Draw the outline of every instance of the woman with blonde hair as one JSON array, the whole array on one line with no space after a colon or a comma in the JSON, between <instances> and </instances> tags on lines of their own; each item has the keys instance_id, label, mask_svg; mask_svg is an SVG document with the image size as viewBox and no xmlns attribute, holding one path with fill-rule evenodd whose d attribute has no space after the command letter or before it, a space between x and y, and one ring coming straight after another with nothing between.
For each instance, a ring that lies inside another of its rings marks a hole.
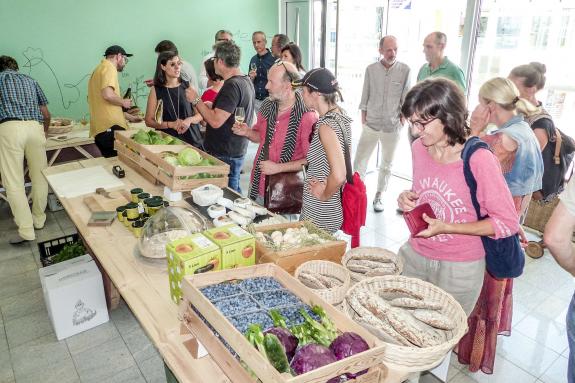
<instances>
[{"instance_id":1,"label":"woman with blonde hair","mask_svg":"<svg viewBox=\"0 0 575 383\"><path fill-rule=\"evenodd\" d=\"M541 189L543 162L537 138L523 118L536 112L537 108L526 100L519 97L519 91L511 80L497 76L483 84L479 92L479 104L472 113L470 126L472 134L480 137L489 144L499 160L503 174L513 198L514 205L520 219L526 211L533 192ZM496 279L486 271L481 293L473 311L468 319L469 330L459 343L458 356L460 363L469 364L470 371L480 370L490 375L493 371L497 338L497 334L510 335L512 320L512 295L513 279ZM493 124L498 128L488 135L485 131L489 124Z\"/></svg>"}]
</instances>

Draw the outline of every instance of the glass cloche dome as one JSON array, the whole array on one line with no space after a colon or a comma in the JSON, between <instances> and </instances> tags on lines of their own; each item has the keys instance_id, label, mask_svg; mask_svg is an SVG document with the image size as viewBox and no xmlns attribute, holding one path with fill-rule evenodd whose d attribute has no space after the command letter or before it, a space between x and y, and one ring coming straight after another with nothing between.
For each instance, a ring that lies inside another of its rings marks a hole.
<instances>
[{"instance_id":1,"label":"glass cloche dome","mask_svg":"<svg viewBox=\"0 0 575 383\"><path fill-rule=\"evenodd\" d=\"M194 211L179 207L174 207L170 206L161 209L148 219L143 228L142 235L138 243L139 252L143 256L149 258L165 258L166 254L165 250L166 244L172 241L189 235L195 233L201 232L207 229L207 225L205 219L200 215Z\"/></svg>"}]
</instances>

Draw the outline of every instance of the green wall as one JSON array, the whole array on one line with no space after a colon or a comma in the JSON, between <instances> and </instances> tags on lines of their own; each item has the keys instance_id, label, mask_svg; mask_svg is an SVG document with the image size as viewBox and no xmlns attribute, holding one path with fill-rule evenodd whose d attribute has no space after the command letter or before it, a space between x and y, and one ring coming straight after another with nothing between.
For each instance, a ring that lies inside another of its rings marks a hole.
<instances>
[{"instance_id":1,"label":"green wall","mask_svg":"<svg viewBox=\"0 0 575 383\"><path fill-rule=\"evenodd\" d=\"M169 1L105 0L0 0L0 54L14 57L18 62L21 72L29 74L39 82L49 101L49 108L53 116L71 117L77 119L87 115L88 107L86 102L87 82L92 71L102 58L105 48L116 43L134 55L118 79L123 92L130 85L140 107L145 108L148 89L142 81L153 77L156 60L154 48L159 41L166 39L172 40L178 47L181 57L192 64L198 74L202 57L210 51L214 40L214 33L220 29L229 29L242 49L242 70L247 73L249 59L255 53L251 43L251 33L256 30L263 30L270 37L278 30L278 0L173 0Z\"/></svg>"}]
</instances>

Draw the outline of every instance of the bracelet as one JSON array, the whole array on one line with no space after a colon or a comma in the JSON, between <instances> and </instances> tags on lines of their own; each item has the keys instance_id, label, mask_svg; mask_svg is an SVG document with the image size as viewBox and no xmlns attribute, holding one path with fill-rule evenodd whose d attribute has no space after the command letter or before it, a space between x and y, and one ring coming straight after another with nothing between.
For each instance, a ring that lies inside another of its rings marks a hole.
<instances>
[{"instance_id":1,"label":"bracelet","mask_svg":"<svg viewBox=\"0 0 575 383\"><path fill-rule=\"evenodd\" d=\"M191 101L192 106L194 106L194 107L201 101L201 97L199 96L195 98Z\"/></svg>"}]
</instances>

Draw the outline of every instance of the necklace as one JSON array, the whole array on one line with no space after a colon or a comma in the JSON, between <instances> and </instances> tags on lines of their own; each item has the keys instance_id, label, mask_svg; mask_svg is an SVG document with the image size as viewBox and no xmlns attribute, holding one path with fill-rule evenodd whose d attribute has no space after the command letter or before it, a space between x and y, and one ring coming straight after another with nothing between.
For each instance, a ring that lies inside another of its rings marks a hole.
<instances>
[{"instance_id":1,"label":"necklace","mask_svg":"<svg viewBox=\"0 0 575 383\"><path fill-rule=\"evenodd\" d=\"M166 89L170 102L173 111L176 116L176 120L179 119L179 106L180 108L179 97L180 87L178 84L177 91L177 112L171 97L170 93L169 88L166 87Z\"/></svg>"}]
</instances>

